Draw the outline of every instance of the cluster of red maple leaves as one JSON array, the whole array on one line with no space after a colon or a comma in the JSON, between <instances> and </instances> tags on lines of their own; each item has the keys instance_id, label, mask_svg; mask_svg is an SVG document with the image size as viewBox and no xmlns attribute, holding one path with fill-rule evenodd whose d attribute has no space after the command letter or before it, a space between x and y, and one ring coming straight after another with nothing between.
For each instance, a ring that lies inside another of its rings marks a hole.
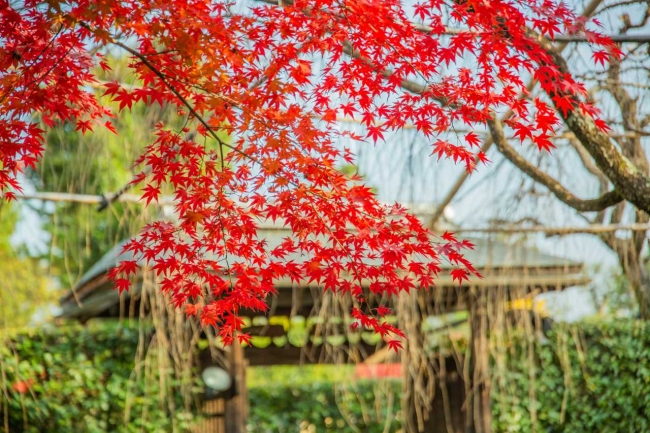
<instances>
[{"instance_id":1,"label":"cluster of red maple leaves","mask_svg":"<svg viewBox=\"0 0 650 433\"><path fill-rule=\"evenodd\" d=\"M548 100L528 99L523 77L532 76L558 97L562 110L595 111L584 99L585 89L569 75L560 73L536 39L559 34L587 34L603 48L594 55L601 61L614 52L607 39L592 31L563 4L547 0L424 0L410 7L397 0L280 0L276 3L193 0L164 1L130 0L0 2L0 189L9 199L19 187L15 175L36 162L43 150L44 128L67 122L86 132L98 126L112 129L110 110L100 105L91 88L98 67L111 71L103 52L118 49L128 56L139 86L106 83L106 92L125 110L137 103L171 105L187 116L187 126L180 131L163 124L156 125L156 141L150 144L139 162L148 169L138 178L147 204L171 186L175 195L178 220L154 222L126 246L140 261L122 261L112 274L120 291L129 288L129 278L144 260L159 275L162 290L180 307L206 325L215 325L225 343L249 338L241 333L240 309L267 310L267 297L275 293L275 282L282 279L351 295L359 305L352 312L358 326L374 329L396 348L401 331L382 320L387 311L363 309L367 293L383 295L433 286L443 261L453 264L452 277L461 282L477 272L461 253L472 244L457 241L450 233L437 238L404 208L379 204L370 189L336 169L344 162L353 163L353 156L338 144L341 138L377 142L388 132L411 124L432 141L433 154L451 158L473 170L477 161L486 161L477 134L454 132L484 125L494 113L508 108L515 113L507 125L516 135L548 150L558 119ZM272 248L258 233L259 223L276 219L291 228L293 235ZM343 116L356 118L365 126L365 137L337 129L337 120Z\"/></svg>"}]
</instances>

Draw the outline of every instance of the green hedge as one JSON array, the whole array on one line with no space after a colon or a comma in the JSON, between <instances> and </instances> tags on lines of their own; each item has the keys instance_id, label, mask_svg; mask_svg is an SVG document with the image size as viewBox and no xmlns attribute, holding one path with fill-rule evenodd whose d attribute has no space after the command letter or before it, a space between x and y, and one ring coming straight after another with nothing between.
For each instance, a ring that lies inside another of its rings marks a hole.
<instances>
[{"instance_id":1,"label":"green hedge","mask_svg":"<svg viewBox=\"0 0 650 433\"><path fill-rule=\"evenodd\" d=\"M70 433L75 432L167 432L184 430L192 416L189 412L169 407L184 408L179 395L167 398L160 388L159 375L145 377L133 373L139 339L138 330L112 324L90 328L74 326L5 338L0 349L0 365L3 377L0 401L0 420L7 420L10 432ZM167 377L166 395L178 389L175 382Z\"/></svg>"},{"instance_id":2,"label":"green hedge","mask_svg":"<svg viewBox=\"0 0 650 433\"><path fill-rule=\"evenodd\" d=\"M358 381L336 386L330 382L296 383L290 385L258 386L249 388L249 409L248 430L257 433L295 433L303 431L311 432L370 433L394 432L399 431L401 424L399 406L401 385L400 381L373 382L369 381Z\"/></svg>"},{"instance_id":3,"label":"green hedge","mask_svg":"<svg viewBox=\"0 0 650 433\"><path fill-rule=\"evenodd\" d=\"M628 320L608 323L582 323L578 325L556 325L545 342L520 338L511 339L504 364L500 365L495 358L493 388L493 418L495 432L597 432L601 433L650 432L650 324Z\"/></svg>"}]
</instances>

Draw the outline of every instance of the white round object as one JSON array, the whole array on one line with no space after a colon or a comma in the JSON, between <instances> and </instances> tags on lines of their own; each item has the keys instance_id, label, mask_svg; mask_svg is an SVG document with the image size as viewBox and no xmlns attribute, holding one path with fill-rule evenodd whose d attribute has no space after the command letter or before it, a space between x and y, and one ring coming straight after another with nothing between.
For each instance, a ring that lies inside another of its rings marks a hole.
<instances>
[{"instance_id":1,"label":"white round object","mask_svg":"<svg viewBox=\"0 0 650 433\"><path fill-rule=\"evenodd\" d=\"M446 206L443 211L443 214L447 221L451 222L453 219L455 215L455 213L454 209L450 206Z\"/></svg>"},{"instance_id":2,"label":"white round object","mask_svg":"<svg viewBox=\"0 0 650 433\"><path fill-rule=\"evenodd\" d=\"M230 375L224 370L220 368L215 366L211 366L203 370L202 374L202 378L206 386L212 390L217 391L224 391L230 388L232 383L232 379Z\"/></svg>"}]
</instances>

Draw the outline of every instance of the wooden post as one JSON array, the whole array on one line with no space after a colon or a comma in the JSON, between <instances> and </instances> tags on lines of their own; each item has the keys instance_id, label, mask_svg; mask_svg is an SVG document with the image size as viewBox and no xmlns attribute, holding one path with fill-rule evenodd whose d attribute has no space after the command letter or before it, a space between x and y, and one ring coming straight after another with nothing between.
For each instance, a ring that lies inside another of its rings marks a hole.
<instances>
[{"instance_id":1,"label":"wooden post","mask_svg":"<svg viewBox=\"0 0 650 433\"><path fill-rule=\"evenodd\" d=\"M467 396L465 416L466 433L491 433L491 422L489 364L487 298L480 288L473 287L470 291L468 298L469 306L470 333L469 370L466 375L466 382Z\"/></svg>"},{"instance_id":2,"label":"wooden post","mask_svg":"<svg viewBox=\"0 0 650 433\"><path fill-rule=\"evenodd\" d=\"M246 360L244 357L244 351L240 344L236 342L232 344L228 353L228 364L230 373L233 378L236 393L234 397L226 401L225 408L225 419L226 433L246 433L246 423L248 408L248 402L246 382Z\"/></svg>"}]
</instances>

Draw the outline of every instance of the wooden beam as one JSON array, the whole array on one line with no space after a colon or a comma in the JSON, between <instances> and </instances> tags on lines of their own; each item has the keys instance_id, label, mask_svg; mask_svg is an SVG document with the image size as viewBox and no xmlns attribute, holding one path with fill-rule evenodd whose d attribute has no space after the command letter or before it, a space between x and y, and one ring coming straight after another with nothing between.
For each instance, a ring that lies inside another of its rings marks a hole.
<instances>
[{"instance_id":1,"label":"wooden beam","mask_svg":"<svg viewBox=\"0 0 650 433\"><path fill-rule=\"evenodd\" d=\"M16 199L29 200L31 199L52 202L71 202L83 204L102 204L107 200L107 196L113 194L109 192L106 196L98 195L62 193L50 192L38 192L36 193L16 195ZM142 196L138 194L123 194L115 201L124 202L141 202ZM161 196L156 203L161 205L172 204L175 202L172 196Z\"/></svg>"},{"instance_id":2,"label":"wooden beam","mask_svg":"<svg viewBox=\"0 0 650 433\"><path fill-rule=\"evenodd\" d=\"M279 325L264 325L262 326L252 326L242 329L242 333L248 333L252 336L279 337L287 335L283 326Z\"/></svg>"},{"instance_id":3,"label":"wooden beam","mask_svg":"<svg viewBox=\"0 0 650 433\"><path fill-rule=\"evenodd\" d=\"M245 356L251 366L286 365L323 364L332 364L354 362L354 363L361 362L376 351L376 346L370 345L364 342L349 346L344 344L333 350L325 345L296 347L291 345L287 345L283 347L277 347L272 345L262 349L253 347L248 347L244 348Z\"/></svg>"},{"instance_id":4,"label":"wooden beam","mask_svg":"<svg viewBox=\"0 0 650 433\"><path fill-rule=\"evenodd\" d=\"M574 234L588 234L607 233L619 231L623 231L644 232L650 230L650 224L637 224L612 224L608 225L596 224L586 226L560 227L537 226L527 227L518 227L514 226L508 227L461 228L454 230L455 233L497 233L508 234L531 233L543 233L549 236L554 236Z\"/></svg>"}]
</instances>

